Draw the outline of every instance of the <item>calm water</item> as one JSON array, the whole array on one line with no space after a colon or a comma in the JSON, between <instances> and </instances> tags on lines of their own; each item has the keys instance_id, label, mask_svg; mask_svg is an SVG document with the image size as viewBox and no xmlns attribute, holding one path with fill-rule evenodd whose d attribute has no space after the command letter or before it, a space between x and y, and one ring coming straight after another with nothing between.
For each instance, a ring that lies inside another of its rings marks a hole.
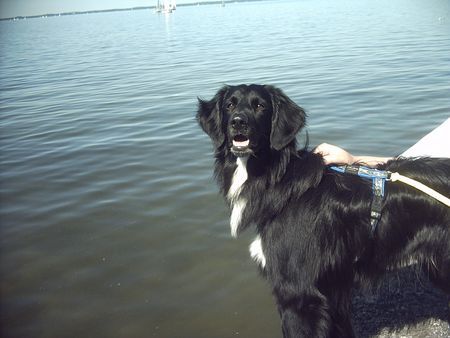
<instances>
[{"instance_id":1,"label":"calm water","mask_svg":"<svg viewBox=\"0 0 450 338\"><path fill-rule=\"evenodd\" d=\"M448 0L348 1L303 1L274 1L208 6L180 7L170 16L158 15L149 10L73 16L0 23L1 155L1 321L2 337L165 337L169 338L280 337L279 320L267 285L259 278L247 252L251 231L238 240L230 240L225 206L212 179L212 146L195 124L196 97L210 98L222 84L265 83L277 85L309 112L309 133L312 146L326 140L359 152L384 155L398 154L450 115L450 6Z\"/></svg>"}]
</instances>

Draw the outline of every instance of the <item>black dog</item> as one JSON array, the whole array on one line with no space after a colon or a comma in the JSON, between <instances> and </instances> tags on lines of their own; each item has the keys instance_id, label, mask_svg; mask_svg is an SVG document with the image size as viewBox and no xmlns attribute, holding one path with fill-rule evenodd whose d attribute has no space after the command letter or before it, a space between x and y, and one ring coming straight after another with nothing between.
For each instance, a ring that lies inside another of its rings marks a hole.
<instances>
[{"instance_id":1,"label":"black dog","mask_svg":"<svg viewBox=\"0 0 450 338\"><path fill-rule=\"evenodd\" d=\"M305 125L305 112L280 90L271 86L253 85L241 85L232 87L224 86L211 101L199 100L197 119L201 127L212 139L215 149L215 175L221 190L231 208L231 232L233 236L251 225L256 227L257 237L250 247L251 256L258 262L262 273L271 284L279 309L284 337L354 337L350 320L351 290L354 284L370 287L383 272L413 259L424 268L432 281L446 292L450 292L450 208L425 194L399 182L388 182L382 206L382 215L374 231L371 227L370 216L373 195L371 182L357 176L335 172L325 165L321 156L305 149L296 150L296 135ZM450 159L396 159L378 167L418 180L446 196L450 195Z\"/></svg>"}]
</instances>

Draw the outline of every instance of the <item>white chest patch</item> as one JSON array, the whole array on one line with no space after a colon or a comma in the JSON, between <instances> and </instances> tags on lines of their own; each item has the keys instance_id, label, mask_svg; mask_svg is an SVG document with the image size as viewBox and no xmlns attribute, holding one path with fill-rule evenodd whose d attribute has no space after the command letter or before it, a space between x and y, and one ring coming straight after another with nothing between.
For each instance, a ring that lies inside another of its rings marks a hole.
<instances>
[{"instance_id":1,"label":"white chest patch","mask_svg":"<svg viewBox=\"0 0 450 338\"><path fill-rule=\"evenodd\" d=\"M263 252L262 242L260 237L259 234L251 244L249 248L251 258L257 262L263 268L265 267L266 263L266 258Z\"/></svg>"},{"instance_id":2,"label":"white chest patch","mask_svg":"<svg viewBox=\"0 0 450 338\"><path fill-rule=\"evenodd\" d=\"M241 188L247 179L248 175L246 168L248 157L237 157L237 167L235 171L233 176L231 185L229 190L227 194L227 197L231 204L232 210L230 220L231 236L236 237L237 235L237 231L242 218L242 214L245 208L246 204L246 200L242 197L240 197Z\"/></svg>"},{"instance_id":3,"label":"white chest patch","mask_svg":"<svg viewBox=\"0 0 450 338\"><path fill-rule=\"evenodd\" d=\"M232 183L229 190L227 195L228 199L232 201L237 198L239 194L243 184L244 184L248 177L247 171L246 168L248 157L238 157L236 162L237 164L237 168L236 168L232 179Z\"/></svg>"}]
</instances>

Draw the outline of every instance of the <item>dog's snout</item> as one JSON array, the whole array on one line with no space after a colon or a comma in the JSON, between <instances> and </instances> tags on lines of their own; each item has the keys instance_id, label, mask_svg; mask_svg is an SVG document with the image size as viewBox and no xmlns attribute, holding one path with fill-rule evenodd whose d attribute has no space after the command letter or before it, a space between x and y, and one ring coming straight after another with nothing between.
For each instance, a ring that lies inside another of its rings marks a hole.
<instances>
[{"instance_id":1,"label":"dog's snout","mask_svg":"<svg viewBox=\"0 0 450 338\"><path fill-rule=\"evenodd\" d=\"M243 114L237 114L233 116L231 120L231 127L237 131L246 131L248 127L248 118Z\"/></svg>"}]
</instances>

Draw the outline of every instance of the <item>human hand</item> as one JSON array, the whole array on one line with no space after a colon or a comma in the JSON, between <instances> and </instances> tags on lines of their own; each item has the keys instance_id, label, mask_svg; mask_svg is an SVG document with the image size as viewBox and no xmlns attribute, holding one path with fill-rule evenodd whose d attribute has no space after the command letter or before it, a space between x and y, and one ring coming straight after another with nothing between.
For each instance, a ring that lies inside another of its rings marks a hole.
<instances>
[{"instance_id":1,"label":"human hand","mask_svg":"<svg viewBox=\"0 0 450 338\"><path fill-rule=\"evenodd\" d=\"M345 150L337 146L326 143L322 143L313 150L313 152L322 155L324 160L325 164L351 164L355 162L354 156Z\"/></svg>"}]
</instances>

